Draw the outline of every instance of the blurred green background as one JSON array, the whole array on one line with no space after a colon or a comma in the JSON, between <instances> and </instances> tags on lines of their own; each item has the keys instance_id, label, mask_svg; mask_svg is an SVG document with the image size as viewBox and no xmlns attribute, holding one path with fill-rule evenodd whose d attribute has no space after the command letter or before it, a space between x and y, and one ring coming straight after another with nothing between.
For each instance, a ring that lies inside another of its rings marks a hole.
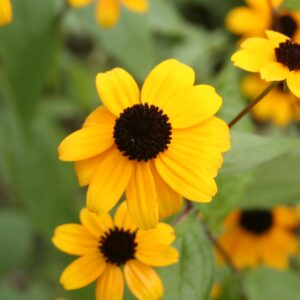
<instances>
[{"instance_id":1,"label":"blurred green background","mask_svg":"<svg viewBox=\"0 0 300 300\"><path fill-rule=\"evenodd\" d=\"M95 74L117 66L125 68L141 83L148 72L159 62L167 58L174 57L192 66L196 70L198 82L213 84L225 100L219 116L229 122L247 103L240 90L239 83L243 73L231 65L230 56L236 48L237 38L227 32L224 26L224 17L232 7L244 3L239 0L150 0L150 12L141 17L122 9L122 16L116 28L107 30L98 26L94 17L93 6L78 10L72 9L63 10L64 0L12 0L14 12L13 24L0 28L0 241L0 300L93 299L94 286L73 292L64 292L58 281L60 273L73 258L61 253L52 246L51 239L54 228L61 223L77 222L79 209L85 204L85 190L78 187L72 164L60 162L57 157L57 147L62 138L80 127L86 115L99 104L95 88ZM198 205L211 229L217 233L225 216L233 209L239 207L270 207L280 204L298 205L300 198L300 127L296 123L284 129L268 126L258 133L249 116L240 122L233 133L233 150L226 155L224 167L218 177L219 192L211 205ZM236 290L236 282L228 270L216 270L212 249L195 219L191 218L177 227L178 240L176 244L182 254L180 264L161 271L165 284L165 300L184 299L194 300L209 299L210 290L214 280L224 280L226 288L222 299L239 299ZM263 268L246 272L244 276L247 298L255 300L300 299L300 260L295 258L289 271L284 273ZM125 299L132 299L127 291Z\"/></svg>"}]
</instances>

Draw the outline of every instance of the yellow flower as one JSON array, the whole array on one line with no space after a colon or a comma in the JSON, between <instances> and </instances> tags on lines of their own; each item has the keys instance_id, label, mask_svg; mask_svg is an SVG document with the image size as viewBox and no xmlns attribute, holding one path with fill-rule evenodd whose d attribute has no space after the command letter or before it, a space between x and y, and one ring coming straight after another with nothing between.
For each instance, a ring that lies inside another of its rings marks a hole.
<instances>
[{"instance_id":1,"label":"yellow flower","mask_svg":"<svg viewBox=\"0 0 300 300\"><path fill-rule=\"evenodd\" d=\"M232 212L225 221L224 226L224 231L218 240L237 267L253 267L259 264L263 264L270 267L284 269L288 267L288 262L289 256L296 253L298 249L297 240L293 230L297 226L298 222L296 214L292 208L284 207L278 207L271 210L257 209Z\"/></svg>"},{"instance_id":2,"label":"yellow flower","mask_svg":"<svg viewBox=\"0 0 300 300\"><path fill-rule=\"evenodd\" d=\"M149 9L148 0L68 0L70 5L76 7L82 7L90 4L95 1L97 2L96 7L96 18L100 25L106 27L110 27L114 26L117 22L119 18L121 7L122 4L128 9L134 12L139 13L144 13Z\"/></svg>"},{"instance_id":3,"label":"yellow flower","mask_svg":"<svg viewBox=\"0 0 300 300\"><path fill-rule=\"evenodd\" d=\"M13 15L12 9L11 2L10 0L0 0L0 26L2 26L11 22L12 21Z\"/></svg>"},{"instance_id":4,"label":"yellow flower","mask_svg":"<svg viewBox=\"0 0 300 300\"><path fill-rule=\"evenodd\" d=\"M291 121L300 121L300 99L296 97L290 92L285 90L283 84L273 89L269 94L264 97L263 101L259 102L252 110L255 119L259 121L271 121L279 126L284 126L288 125ZM250 98L256 97L258 92L264 90L267 86L266 82L262 80L256 75L251 75L243 80L242 85L242 89L246 95Z\"/></svg>"},{"instance_id":5,"label":"yellow flower","mask_svg":"<svg viewBox=\"0 0 300 300\"><path fill-rule=\"evenodd\" d=\"M159 223L156 229L145 231L137 229L127 212L126 202L123 202L117 210L113 221L109 214L99 216L84 209L80 213L81 224L66 224L57 227L52 241L57 248L66 253L73 255L80 256L65 269L59 280L66 290L80 289L96 280L96 300L118 300L123 298L123 291L124 285L123 272L127 285L137 299L161 299L163 294L163 286L160 278L152 266L162 267L178 262L178 251L169 245L175 240L174 227L164 223Z\"/></svg>"},{"instance_id":6,"label":"yellow flower","mask_svg":"<svg viewBox=\"0 0 300 300\"><path fill-rule=\"evenodd\" d=\"M273 31L266 31L267 38L247 38L241 45L241 49L236 52L231 58L234 64L234 65L251 72L260 72L261 78L267 81L281 81L286 80L288 86L292 93L293 93L298 97L300 97L300 45L290 39L286 36Z\"/></svg>"},{"instance_id":7,"label":"yellow flower","mask_svg":"<svg viewBox=\"0 0 300 300\"><path fill-rule=\"evenodd\" d=\"M228 125L213 115L219 110L222 100L213 87L206 85L193 86L195 77L194 70L176 60L172 59L163 62L150 72L140 92L135 80L123 69L118 68L97 75L96 83L99 96L104 104L89 115L82 128L65 138L59 146L59 158L65 161L76 161L76 169L81 186L89 184L87 195L87 207L92 211L100 213L108 212L117 202L125 190L130 215L136 224L144 230L156 227L159 217L163 218L179 211L182 204L181 195L191 200L199 202L209 202L218 190L214 179L223 161L222 153L230 148Z\"/></svg>"},{"instance_id":8,"label":"yellow flower","mask_svg":"<svg viewBox=\"0 0 300 300\"><path fill-rule=\"evenodd\" d=\"M240 35L245 38L256 36L264 36L265 30L269 29L280 32L298 42L300 42L300 12L284 10L280 6L283 2L283 0L245 0L248 6L233 8L226 17L226 25L229 30L234 33Z\"/></svg>"}]
</instances>

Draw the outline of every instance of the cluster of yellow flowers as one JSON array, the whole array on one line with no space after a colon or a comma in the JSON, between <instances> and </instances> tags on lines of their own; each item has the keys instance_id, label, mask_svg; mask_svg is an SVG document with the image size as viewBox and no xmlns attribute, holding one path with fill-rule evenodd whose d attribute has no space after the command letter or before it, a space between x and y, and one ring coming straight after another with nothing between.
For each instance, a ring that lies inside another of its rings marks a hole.
<instances>
[{"instance_id":1,"label":"cluster of yellow flowers","mask_svg":"<svg viewBox=\"0 0 300 300\"><path fill-rule=\"evenodd\" d=\"M79 257L67 267L61 275L60 282L68 290L81 288L96 280L96 298L100 300L123 299L124 280L137 299L161 299L163 294L163 283L153 267L167 266L178 261L179 257L178 251L172 246L175 236L174 227L159 221L181 211L184 198L196 202L210 202L217 192L215 179L223 162L223 153L230 149L230 127L222 120L215 116L222 104L222 99L211 85L195 84L195 74L192 68L174 59L168 59L157 65L148 75L141 89L131 75L119 67L97 75L96 86L99 97L102 103L87 117L82 127L65 138L59 146L59 160L74 162L80 186L87 186L86 207L80 211L80 224L65 224L56 228L53 240L54 246L67 253ZM278 82L277 87L254 110L255 116L262 120L272 119L277 124L286 124L293 118L300 119L300 35L300 13L279 12L274 19L273 13L283 1L269 1L272 5L270 12L268 1L248 0L249 7L236 8L228 16L227 25L230 30L244 36L240 48L232 57L233 64L245 70L260 74L260 78L252 76L245 79L242 85L245 93L252 96L257 90L266 88L266 82ZM288 208L280 207L272 210L253 210L233 212L225 222L224 232L220 237L220 243L228 253L234 253L233 260L238 267L251 266L261 262L274 267L283 268L287 266L287 257L297 251L296 241L290 230L296 226L295 216ZM120 11L120 3L135 12L145 12L148 8L147 0L99 0L96 4L96 16L100 24L107 27L116 24ZM9 0L0 0L0 26L12 20L12 8ZM70 5L78 7L90 4L93 0L69 0ZM108 212L117 206L113 219ZM124 194L127 200L121 201ZM274 251L270 254L270 245Z\"/></svg>"}]
</instances>

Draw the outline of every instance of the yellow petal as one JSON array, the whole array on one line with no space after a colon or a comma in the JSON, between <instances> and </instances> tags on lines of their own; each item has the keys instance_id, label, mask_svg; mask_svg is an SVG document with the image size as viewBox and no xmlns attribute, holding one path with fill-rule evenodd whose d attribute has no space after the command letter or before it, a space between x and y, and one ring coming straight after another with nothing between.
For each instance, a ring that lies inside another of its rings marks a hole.
<instances>
[{"instance_id":1,"label":"yellow petal","mask_svg":"<svg viewBox=\"0 0 300 300\"><path fill-rule=\"evenodd\" d=\"M53 244L59 249L64 252L73 255L85 255L85 254L98 252L98 248L99 242L97 238L96 238L88 231L81 225L77 224L67 224L56 227L54 235L52 239Z\"/></svg>"},{"instance_id":2,"label":"yellow petal","mask_svg":"<svg viewBox=\"0 0 300 300\"><path fill-rule=\"evenodd\" d=\"M101 105L93 111L89 115L86 119L83 125L83 127L87 127L96 125L107 124L111 124L112 128L114 125L116 120L115 116L110 113L104 105Z\"/></svg>"},{"instance_id":3,"label":"yellow petal","mask_svg":"<svg viewBox=\"0 0 300 300\"><path fill-rule=\"evenodd\" d=\"M78 7L82 7L87 5L91 3L92 3L93 0L68 0L69 5L71 6Z\"/></svg>"},{"instance_id":4,"label":"yellow petal","mask_svg":"<svg viewBox=\"0 0 300 300\"><path fill-rule=\"evenodd\" d=\"M0 26L10 23L12 21L13 15L12 7L11 2L10 0L1 0L0 5Z\"/></svg>"},{"instance_id":5,"label":"yellow petal","mask_svg":"<svg viewBox=\"0 0 300 300\"><path fill-rule=\"evenodd\" d=\"M139 89L136 82L131 75L124 70L120 68L116 68L104 73L99 73L96 78L96 83L98 94L105 106L114 116L118 117L121 112L126 108L139 103ZM102 1L99 2L102 3Z\"/></svg>"},{"instance_id":6,"label":"yellow petal","mask_svg":"<svg viewBox=\"0 0 300 300\"><path fill-rule=\"evenodd\" d=\"M142 244L141 246L139 243L136 249L136 258L142 262L148 265L155 266L167 266L176 263L178 260L179 255L177 250L171 246L159 244L154 244L148 243L150 244Z\"/></svg>"},{"instance_id":7,"label":"yellow petal","mask_svg":"<svg viewBox=\"0 0 300 300\"><path fill-rule=\"evenodd\" d=\"M157 244L170 245L175 239L175 233L174 229L171 225L164 223L158 223L157 227L155 229L147 230L140 230L137 232L136 239L137 244L142 246L145 245L151 246L153 244Z\"/></svg>"},{"instance_id":8,"label":"yellow petal","mask_svg":"<svg viewBox=\"0 0 300 300\"><path fill-rule=\"evenodd\" d=\"M186 65L174 59L169 59L161 63L154 68L147 77L142 88L141 97L143 103L147 103L155 105L163 109L165 104L168 102L173 102L173 98L180 92L194 85L195 75L193 69Z\"/></svg>"},{"instance_id":9,"label":"yellow petal","mask_svg":"<svg viewBox=\"0 0 300 300\"><path fill-rule=\"evenodd\" d=\"M99 216L96 214L91 212L86 208L85 208L81 210L80 215L80 220L83 226L93 235L97 238L98 242L101 235L102 235L115 225L113 225L113 223L112 219L109 214L106 213Z\"/></svg>"},{"instance_id":10,"label":"yellow petal","mask_svg":"<svg viewBox=\"0 0 300 300\"><path fill-rule=\"evenodd\" d=\"M157 300L163 298L163 286L160 278L157 273L153 269L153 268L142 263L136 260L130 260L125 264L124 271L125 279L129 288L136 298L146 300Z\"/></svg>"},{"instance_id":11,"label":"yellow petal","mask_svg":"<svg viewBox=\"0 0 300 300\"><path fill-rule=\"evenodd\" d=\"M90 158L84 160L76 161L75 164L75 169L79 183L81 186L88 185L91 181L98 168L102 161L106 159L111 153L112 152L112 148L110 148L102 153Z\"/></svg>"},{"instance_id":12,"label":"yellow petal","mask_svg":"<svg viewBox=\"0 0 300 300\"><path fill-rule=\"evenodd\" d=\"M262 67L260 72L261 74L261 78L267 81L278 81L285 80L287 77L289 73L289 69L280 63L274 62L271 63L266 65Z\"/></svg>"},{"instance_id":13,"label":"yellow petal","mask_svg":"<svg viewBox=\"0 0 300 300\"><path fill-rule=\"evenodd\" d=\"M155 161L157 171L166 183L179 194L193 201L206 202L210 201L211 197L215 195L217 188L213 178L216 174L223 161L221 152L226 151L230 146L228 126L224 122L217 118L212 118L201 125L192 127L192 128L173 131L172 140L168 150L160 154Z\"/></svg>"},{"instance_id":14,"label":"yellow petal","mask_svg":"<svg viewBox=\"0 0 300 300\"><path fill-rule=\"evenodd\" d=\"M159 214L159 218L165 218L170 216L179 212L182 206L182 197L172 189L166 184L158 173L153 163L150 164L157 194L157 201Z\"/></svg>"},{"instance_id":15,"label":"yellow petal","mask_svg":"<svg viewBox=\"0 0 300 300\"><path fill-rule=\"evenodd\" d=\"M300 98L300 71L293 71L289 73L287 80L287 84L290 90L296 97Z\"/></svg>"},{"instance_id":16,"label":"yellow petal","mask_svg":"<svg viewBox=\"0 0 300 300\"><path fill-rule=\"evenodd\" d=\"M146 12L149 8L148 0L121 0L121 1L125 7L126 6L129 10L139 13L143 13Z\"/></svg>"},{"instance_id":17,"label":"yellow petal","mask_svg":"<svg viewBox=\"0 0 300 300\"><path fill-rule=\"evenodd\" d=\"M86 159L94 156L103 152L113 145L114 142L113 137L113 129L112 124L102 124L81 129L71 134L64 139L59 146L58 150L59 154L59 159L66 161L76 161Z\"/></svg>"},{"instance_id":18,"label":"yellow petal","mask_svg":"<svg viewBox=\"0 0 300 300\"><path fill-rule=\"evenodd\" d=\"M96 299L99 300L122 300L123 298L124 282L122 273L120 268L117 266L110 264L108 264L105 270L97 282L96 289Z\"/></svg>"},{"instance_id":19,"label":"yellow petal","mask_svg":"<svg viewBox=\"0 0 300 300\"><path fill-rule=\"evenodd\" d=\"M91 283L97 279L101 275L105 268L106 263L100 252L96 253L90 254L81 257L72 262L63 272L60 278L60 282L66 290L70 290L77 289L81 288Z\"/></svg>"},{"instance_id":20,"label":"yellow petal","mask_svg":"<svg viewBox=\"0 0 300 300\"><path fill-rule=\"evenodd\" d=\"M268 38L272 43L274 48L279 47L277 46L281 43L284 43L285 41L290 40L290 38L281 33L269 30L267 30L266 33L266 35Z\"/></svg>"},{"instance_id":21,"label":"yellow petal","mask_svg":"<svg viewBox=\"0 0 300 300\"><path fill-rule=\"evenodd\" d=\"M93 177L88 190L87 197L87 208L92 211L100 214L108 212L117 202L120 198L125 190L126 186L127 186L132 173L132 162L122 155L118 150L114 148L109 156L104 160L100 163L96 173Z\"/></svg>"},{"instance_id":22,"label":"yellow petal","mask_svg":"<svg viewBox=\"0 0 300 300\"><path fill-rule=\"evenodd\" d=\"M260 52L260 50L238 50L231 58L231 59L235 66L239 67L247 71L254 72L259 72L261 68L265 65L275 61L275 58L270 55L265 54L267 53Z\"/></svg>"},{"instance_id":23,"label":"yellow petal","mask_svg":"<svg viewBox=\"0 0 300 300\"><path fill-rule=\"evenodd\" d=\"M141 162L136 162L133 169L132 176L128 185L126 192L128 210L131 217L135 224L142 229L149 229L153 228L157 225L158 219L158 211L156 191L154 182L149 163Z\"/></svg>"},{"instance_id":24,"label":"yellow petal","mask_svg":"<svg viewBox=\"0 0 300 300\"><path fill-rule=\"evenodd\" d=\"M206 120L214 115L218 111L221 106L222 102L222 98L216 93L214 88L208 85L198 85L189 88L180 92L172 98L172 101L167 102L164 108L164 112L166 113L170 120L173 128L184 128L193 126L198 124Z\"/></svg>"},{"instance_id":25,"label":"yellow petal","mask_svg":"<svg viewBox=\"0 0 300 300\"><path fill-rule=\"evenodd\" d=\"M231 10L228 14L226 18L226 27L232 32L240 35L253 36L260 36L264 34L264 30L267 28L269 19L267 16L261 17L261 14L256 11L256 10L245 7L238 7Z\"/></svg>"},{"instance_id":26,"label":"yellow petal","mask_svg":"<svg viewBox=\"0 0 300 300\"><path fill-rule=\"evenodd\" d=\"M114 221L115 226L119 228L123 228L125 230L135 231L137 228L137 226L133 223L132 219L129 214L126 201L123 201L119 206L115 214Z\"/></svg>"},{"instance_id":27,"label":"yellow petal","mask_svg":"<svg viewBox=\"0 0 300 300\"><path fill-rule=\"evenodd\" d=\"M275 207L272 212L274 217L274 222L276 225L288 228L296 228L296 227L298 224L298 218L296 214L296 212L294 208L286 207Z\"/></svg>"},{"instance_id":28,"label":"yellow petal","mask_svg":"<svg viewBox=\"0 0 300 300\"><path fill-rule=\"evenodd\" d=\"M243 50L254 51L259 51L259 54L262 54L266 56L274 57L274 48L272 44L270 41L264 38L254 37L246 39L241 45L241 47Z\"/></svg>"},{"instance_id":29,"label":"yellow petal","mask_svg":"<svg viewBox=\"0 0 300 300\"><path fill-rule=\"evenodd\" d=\"M109 27L113 27L117 22L119 18L120 14L120 9L119 5L118 0L99 0L101 1L97 1L96 10L96 18L98 22L101 26L109 28Z\"/></svg>"}]
</instances>

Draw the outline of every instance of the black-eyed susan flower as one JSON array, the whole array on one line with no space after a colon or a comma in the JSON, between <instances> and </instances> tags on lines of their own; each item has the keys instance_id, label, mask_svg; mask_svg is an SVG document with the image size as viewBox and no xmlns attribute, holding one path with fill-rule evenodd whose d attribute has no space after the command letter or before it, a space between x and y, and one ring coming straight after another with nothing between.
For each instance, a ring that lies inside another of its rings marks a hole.
<instances>
[{"instance_id":1,"label":"black-eyed susan flower","mask_svg":"<svg viewBox=\"0 0 300 300\"><path fill-rule=\"evenodd\" d=\"M123 300L124 277L129 288L137 299L161 299L163 295L163 285L159 276L153 268L153 266L161 267L176 263L178 259L178 251L170 245L175 240L174 227L164 223L159 223L157 228L147 231L139 230L133 222L127 211L126 203L124 201L118 208L113 220L108 213L100 216L83 209L80 214L81 224L66 224L57 227L53 238L54 245L63 252L73 255L80 256L65 269L60 278L60 282L66 290L79 289L97 280L96 289L96 300Z\"/></svg>"},{"instance_id":2,"label":"black-eyed susan flower","mask_svg":"<svg viewBox=\"0 0 300 300\"><path fill-rule=\"evenodd\" d=\"M260 73L261 78L267 81L282 81L286 80L287 85L291 92L298 97L300 97L300 44L296 43L286 36L274 31L266 31L267 38L248 38L241 44L241 48L231 58L235 66L237 66L247 71Z\"/></svg>"},{"instance_id":3,"label":"black-eyed susan flower","mask_svg":"<svg viewBox=\"0 0 300 300\"><path fill-rule=\"evenodd\" d=\"M68 0L70 5L74 7L82 7L90 4L96 1L96 18L100 25L106 27L110 27L114 26L117 22L120 16L121 6L123 6L132 11L138 13L145 13L148 9L148 0Z\"/></svg>"},{"instance_id":4,"label":"black-eyed susan flower","mask_svg":"<svg viewBox=\"0 0 300 300\"><path fill-rule=\"evenodd\" d=\"M11 2L10 0L0 0L0 26L6 25L7 24L11 22L13 17L12 7Z\"/></svg>"},{"instance_id":5,"label":"black-eyed susan flower","mask_svg":"<svg viewBox=\"0 0 300 300\"><path fill-rule=\"evenodd\" d=\"M224 230L219 239L220 243L237 267L253 267L259 264L263 264L267 266L282 269L288 266L289 257L298 251L297 239L293 231L298 223L295 211L291 208L285 207L277 207L271 210L257 209L238 211L231 213L225 221L224 226Z\"/></svg>"},{"instance_id":6,"label":"black-eyed susan flower","mask_svg":"<svg viewBox=\"0 0 300 300\"><path fill-rule=\"evenodd\" d=\"M265 30L272 30L277 31L291 38L295 41L300 42L300 12L294 11L289 11L280 7L284 0L246 0L247 6L239 7L232 9L227 16L226 21L226 26L228 30L245 38L250 37L257 37L264 36Z\"/></svg>"},{"instance_id":7,"label":"black-eyed susan flower","mask_svg":"<svg viewBox=\"0 0 300 300\"><path fill-rule=\"evenodd\" d=\"M125 190L130 215L136 224L143 229L155 228L159 217L165 217L180 211L183 196L196 202L209 202L218 190L214 179L223 161L222 153L230 148L228 125L214 115L220 108L222 100L213 87L206 85L194 85L195 74L191 68L175 60L171 59L163 62L151 71L140 92L135 80L125 71L119 68L97 75L96 82L98 93L104 105L99 107L88 116L82 128L67 137L59 146L59 156L62 161L76 161L76 170L81 185L89 185L87 196L87 206L91 211L102 213L109 211L117 202Z\"/></svg>"},{"instance_id":8,"label":"black-eyed susan flower","mask_svg":"<svg viewBox=\"0 0 300 300\"><path fill-rule=\"evenodd\" d=\"M291 122L300 120L300 99L284 88L283 83L274 88L270 93L265 96L263 101L259 102L252 110L253 115L256 120L261 122L270 121L279 126L286 126ZM259 78L259 76L255 75L251 75L242 80L242 89L246 96L252 98L256 96L258 91L264 90L267 86L267 83Z\"/></svg>"}]
</instances>

